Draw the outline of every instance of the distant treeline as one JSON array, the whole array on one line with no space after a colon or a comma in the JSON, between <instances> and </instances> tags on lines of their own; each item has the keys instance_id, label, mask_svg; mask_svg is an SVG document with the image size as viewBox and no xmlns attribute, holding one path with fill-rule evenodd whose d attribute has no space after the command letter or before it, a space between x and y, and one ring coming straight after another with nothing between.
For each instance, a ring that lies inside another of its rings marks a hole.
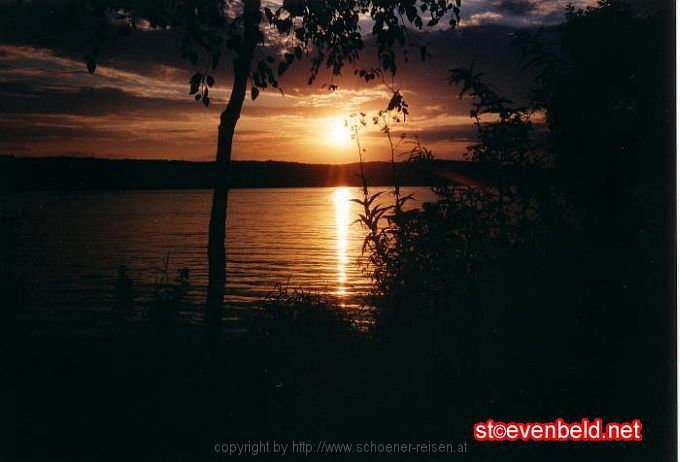
<instances>
[{"instance_id":1,"label":"distant treeline","mask_svg":"<svg viewBox=\"0 0 680 462\"><path fill-rule=\"evenodd\" d=\"M184 161L81 158L62 157L30 158L0 156L0 190L83 190L106 189L208 189L212 187L214 175L213 163ZM234 188L299 187L360 186L357 164L311 164L270 161L233 161L231 183ZM468 178L494 182L516 176L509 170L498 171L498 169L462 161L435 161L427 166L404 162L397 164L397 175L401 186L430 186L445 183L465 183ZM364 166L371 185L384 186L392 184L392 170L389 162L369 162Z\"/></svg>"}]
</instances>

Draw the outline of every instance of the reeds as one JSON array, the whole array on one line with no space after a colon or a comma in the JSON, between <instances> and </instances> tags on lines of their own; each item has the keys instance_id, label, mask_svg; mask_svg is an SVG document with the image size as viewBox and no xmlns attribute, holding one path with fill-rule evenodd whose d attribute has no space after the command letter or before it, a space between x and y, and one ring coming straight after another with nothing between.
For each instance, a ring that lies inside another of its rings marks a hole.
<instances>
[{"instance_id":1,"label":"reeds","mask_svg":"<svg viewBox=\"0 0 680 462\"><path fill-rule=\"evenodd\" d=\"M170 259L169 255L164 259L162 267L153 268L154 274L154 281L139 297L136 288L140 285L135 283L130 274L130 269L123 264L119 267L114 289L113 300L113 308L114 322L119 324L134 321L147 321L158 328L169 328L179 323L179 314L181 310L188 310L190 306L188 294L191 289L190 272L188 268L183 268L173 271L170 267Z\"/></svg>"}]
</instances>

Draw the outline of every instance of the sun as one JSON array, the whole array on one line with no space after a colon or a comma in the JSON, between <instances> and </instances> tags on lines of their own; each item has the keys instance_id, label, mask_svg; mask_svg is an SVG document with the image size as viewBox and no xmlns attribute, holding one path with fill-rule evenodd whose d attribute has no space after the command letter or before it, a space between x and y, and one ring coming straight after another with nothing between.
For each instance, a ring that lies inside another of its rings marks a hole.
<instances>
[{"instance_id":1,"label":"sun","mask_svg":"<svg viewBox=\"0 0 680 462\"><path fill-rule=\"evenodd\" d=\"M345 125L343 118L332 118L328 120L325 132L321 135L326 137L326 142L330 145L338 147L346 147L350 145L351 141L351 137L349 129Z\"/></svg>"}]
</instances>

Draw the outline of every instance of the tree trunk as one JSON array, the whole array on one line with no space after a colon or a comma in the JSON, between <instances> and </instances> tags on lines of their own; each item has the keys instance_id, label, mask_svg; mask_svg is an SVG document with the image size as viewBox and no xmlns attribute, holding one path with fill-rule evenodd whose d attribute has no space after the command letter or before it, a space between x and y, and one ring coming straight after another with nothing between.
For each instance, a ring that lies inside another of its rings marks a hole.
<instances>
[{"instance_id":1,"label":"tree trunk","mask_svg":"<svg viewBox=\"0 0 680 462\"><path fill-rule=\"evenodd\" d=\"M222 337L223 309L226 278L226 249L225 245L227 208L230 177L230 168L233 138L236 126L242 110L255 49L262 36L259 29L260 17L260 0L244 0L244 31L242 44L237 51L237 56L234 62L234 78L231 94L227 105L220 117L215 168L215 181L208 237L208 283L206 309L206 325L211 335L217 338Z\"/></svg>"}]
</instances>

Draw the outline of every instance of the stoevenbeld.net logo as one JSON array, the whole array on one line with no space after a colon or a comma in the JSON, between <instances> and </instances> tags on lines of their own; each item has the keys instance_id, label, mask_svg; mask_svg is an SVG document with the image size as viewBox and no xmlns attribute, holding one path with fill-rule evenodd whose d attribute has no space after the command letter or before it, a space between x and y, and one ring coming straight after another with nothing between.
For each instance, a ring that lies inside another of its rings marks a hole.
<instances>
[{"instance_id":1,"label":"stoevenbeld.net logo","mask_svg":"<svg viewBox=\"0 0 680 462\"><path fill-rule=\"evenodd\" d=\"M616 441L642 441L642 424L639 419L635 419L630 422L612 422L604 426L601 418L590 419L584 418L579 422L567 423L562 417L550 422L534 422L524 423L496 421L492 419L482 422L475 423L473 427L473 435L475 440L483 442L492 441L593 441L597 442Z\"/></svg>"}]
</instances>

